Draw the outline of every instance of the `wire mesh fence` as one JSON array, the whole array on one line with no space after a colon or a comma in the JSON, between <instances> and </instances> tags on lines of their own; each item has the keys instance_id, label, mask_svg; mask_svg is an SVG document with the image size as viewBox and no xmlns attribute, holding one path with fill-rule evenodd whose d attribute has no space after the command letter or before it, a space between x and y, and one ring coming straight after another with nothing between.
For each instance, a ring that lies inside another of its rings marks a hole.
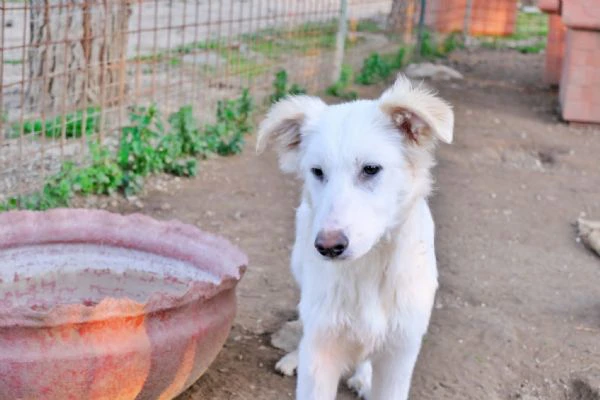
<instances>
[{"instance_id":1,"label":"wire mesh fence","mask_svg":"<svg viewBox=\"0 0 600 400\"><path fill-rule=\"evenodd\" d=\"M407 55L416 49L419 55L438 45L434 38L478 36L477 43L490 47L515 47L523 51L535 51L543 48L547 29L546 19L529 5L521 5L513 0L147 0L1 0L0 5L0 115L0 201L37 190L67 162L84 163L90 158L90 143L99 143L116 152L123 127L128 125L133 109L154 104L167 115L190 103L200 120L209 122L215 118L218 100L235 98L247 87L257 104L263 104L272 91L273 79L277 71L286 70L288 81L314 94L331 84L342 62L356 70L371 53L394 54L402 45Z\"/></svg>"}]
</instances>

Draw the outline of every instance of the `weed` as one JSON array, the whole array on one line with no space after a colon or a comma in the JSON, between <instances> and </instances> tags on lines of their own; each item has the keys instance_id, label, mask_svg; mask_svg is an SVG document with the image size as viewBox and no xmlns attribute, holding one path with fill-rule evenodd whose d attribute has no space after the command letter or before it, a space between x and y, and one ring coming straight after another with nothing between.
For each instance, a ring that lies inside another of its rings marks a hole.
<instances>
[{"instance_id":1,"label":"weed","mask_svg":"<svg viewBox=\"0 0 600 400\"><path fill-rule=\"evenodd\" d=\"M207 125L205 133L207 141L210 145L209 150L220 155L228 155L240 153L244 144L244 138L251 130L251 125L250 116L253 109L253 102L246 88L242 93L241 97L235 100L218 101L217 114L217 122L213 125Z\"/></svg>"},{"instance_id":2,"label":"weed","mask_svg":"<svg viewBox=\"0 0 600 400\"><path fill-rule=\"evenodd\" d=\"M21 59L4 59L3 62L4 64L11 65L19 65L23 64L23 60Z\"/></svg>"},{"instance_id":3,"label":"weed","mask_svg":"<svg viewBox=\"0 0 600 400\"><path fill-rule=\"evenodd\" d=\"M438 57L443 55L438 49L431 32L424 30L421 35L419 43L419 55L424 58L433 58Z\"/></svg>"},{"instance_id":4,"label":"weed","mask_svg":"<svg viewBox=\"0 0 600 400\"><path fill-rule=\"evenodd\" d=\"M404 66L406 53L406 48L402 47L394 53L386 54L382 55L382 57L387 64L389 65L392 70L396 70L400 69Z\"/></svg>"},{"instance_id":5,"label":"weed","mask_svg":"<svg viewBox=\"0 0 600 400\"><path fill-rule=\"evenodd\" d=\"M446 36L444 40L440 46L440 53L445 55L450 53L458 49L463 49L465 46L462 38L462 34L459 32L453 32Z\"/></svg>"},{"instance_id":6,"label":"weed","mask_svg":"<svg viewBox=\"0 0 600 400\"><path fill-rule=\"evenodd\" d=\"M62 137L63 129L66 138L78 138L84 134L91 134L97 131L99 125L100 115L100 109L96 107L90 107L85 110L70 113L50 119L43 120L39 119L13 124L11 130L9 137L14 138L20 136L21 132L25 135L40 135L44 133L46 137L53 138L58 138Z\"/></svg>"},{"instance_id":7,"label":"weed","mask_svg":"<svg viewBox=\"0 0 600 400\"><path fill-rule=\"evenodd\" d=\"M392 68L379 53L373 53L364 60L362 68L356 78L356 82L363 85L370 85L386 79L392 74Z\"/></svg>"},{"instance_id":8,"label":"weed","mask_svg":"<svg viewBox=\"0 0 600 400\"><path fill-rule=\"evenodd\" d=\"M88 142L91 158L90 164L86 166L78 166L70 161L64 162L59 172L49 178L40 191L27 195L12 197L0 203L0 211L22 208L39 210L68 206L73 196L93 194L103 195L121 191L126 195L134 194L143 187L144 178L151 173L163 172L180 176L195 176L197 169L197 156L213 152L223 155L234 154L240 152L244 143L243 137L251 130L251 113L253 109L253 103L247 89L238 99L218 102L217 123L200 129L189 105L168 117L169 124L167 128L156 106L133 109L130 115L130 124L122 129L122 134L116 154L106 147L94 142Z\"/></svg>"},{"instance_id":9,"label":"weed","mask_svg":"<svg viewBox=\"0 0 600 400\"><path fill-rule=\"evenodd\" d=\"M362 19L364 20L359 20L356 25L356 31L361 32L380 33L384 31L378 22L374 20L368 19Z\"/></svg>"},{"instance_id":10,"label":"weed","mask_svg":"<svg viewBox=\"0 0 600 400\"><path fill-rule=\"evenodd\" d=\"M274 103L289 95L306 94L306 89L295 83L288 87L288 75L286 70L282 69L276 73L274 81L272 86L274 91L271 95L268 100L270 104Z\"/></svg>"},{"instance_id":11,"label":"weed","mask_svg":"<svg viewBox=\"0 0 600 400\"><path fill-rule=\"evenodd\" d=\"M353 79L353 72L350 66L346 65L343 65L338 80L332 85L327 88L326 91L327 94L347 100L353 100L357 98L358 94L354 91L347 90L352 83Z\"/></svg>"},{"instance_id":12,"label":"weed","mask_svg":"<svg viewBox=\"0 0 600 400\"><path fill-rule=\"evenodd\" d=\"M355 80L358 83L364 85L371 85L385 80L396 70L400 69L404 65L406 52L406 48L402 47L397 52L388 54L381 55L378 53L373 53L363 61L363 65Z\"/></svg>"},{"instance_id":13,"label":"weed","mask_svg":"<svg viewBox=\"0 0 600 400\"><path fill-rule=\"evenodd\" d=\"M517 46L516 49L520 52L524 54L536 54L542 52L546 47L546 43L544 42L536 42L536 43L528 45Z\"/></svg>"}]
</instances>

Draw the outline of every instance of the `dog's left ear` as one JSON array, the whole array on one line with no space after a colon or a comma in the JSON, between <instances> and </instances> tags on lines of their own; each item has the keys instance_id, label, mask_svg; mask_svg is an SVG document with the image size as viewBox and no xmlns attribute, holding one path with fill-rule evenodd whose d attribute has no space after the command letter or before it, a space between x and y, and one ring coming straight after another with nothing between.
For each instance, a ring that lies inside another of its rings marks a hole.
<instances>
[{"instance_id":1,"label":"dog's left ear","mask_svg":"<svg viewBox=\"0 0 600 400\"><path fill-rule=\"evenodd\" d=\"M405 135L408 140L416 144L424 144L432 142L432 139L436 138L446 143L451 143L453 138L454 115L451 106L431 91L421 86L413 86L405 76L399 75L393 86L383 93L379 100L381 110L390 117L395 126Z\"/></svg>"}]
</instances>

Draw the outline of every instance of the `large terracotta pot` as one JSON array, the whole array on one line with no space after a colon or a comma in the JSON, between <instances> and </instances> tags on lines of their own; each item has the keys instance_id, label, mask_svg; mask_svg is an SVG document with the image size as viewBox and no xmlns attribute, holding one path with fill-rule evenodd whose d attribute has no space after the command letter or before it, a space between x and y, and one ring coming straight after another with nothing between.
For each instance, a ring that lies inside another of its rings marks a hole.
<instances>
[{"instance_id":1,"label":"large terracotta pot","mask_svg":"<svg viewBox=\"0 0 600 400\"><path fill-rule=\"evenodd\" d=\"M47 212L15 212L0 214L0 399L63 400L88 400L171 399L194 383L211 364L226 340L235 314L235 287L247 265L247 257L227 241L178 222L159 222L141 215L122 216L102 211L82 210L55 210Z\"/></svg>"}]
</instances>

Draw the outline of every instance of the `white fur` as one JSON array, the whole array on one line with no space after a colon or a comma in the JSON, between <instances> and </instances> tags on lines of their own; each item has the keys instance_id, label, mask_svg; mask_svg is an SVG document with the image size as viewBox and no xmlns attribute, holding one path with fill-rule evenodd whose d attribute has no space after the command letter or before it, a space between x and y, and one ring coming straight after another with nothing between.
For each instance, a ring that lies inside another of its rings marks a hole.
<instances>
[{"instance_id":1,"label":"white fur","mask_svg":"<svg viewBox=\"0 0 600 400\"><path fill-rule=\"evenodd\" d=\"M287 98L274 106L259 130L259 148L263 148L271 137L276 140L282 169L286 172L295 172L304 182L301 202L296 214L296 239L291 258L292 272L301 289L299 309L303 327L303 335L298 351L283 358L278 364L279 369L290 375L298 361L297 398L301 400L334 400L338 383L343 374L358 366L355 374L347 383L362 396L372 400L402 400L408 397L412 373L429 320L437 285L437 273L434 249L434 225L426 199L431 189L430 169L433 165L433 147L437 138L449 143L452 139L453 114L449 105L421 86L415 87L402 76L379 100L362 100L328 107L318 99L304 96ZM343 231L350 242L341 257L331 260L320 255L314 247L315 237L320 231ZM362 172L365 165L378 165L383 168L377 175L368 177ZM320 180L310 171L321 167L325 177Z\"/></svg>"}]
</instances>

